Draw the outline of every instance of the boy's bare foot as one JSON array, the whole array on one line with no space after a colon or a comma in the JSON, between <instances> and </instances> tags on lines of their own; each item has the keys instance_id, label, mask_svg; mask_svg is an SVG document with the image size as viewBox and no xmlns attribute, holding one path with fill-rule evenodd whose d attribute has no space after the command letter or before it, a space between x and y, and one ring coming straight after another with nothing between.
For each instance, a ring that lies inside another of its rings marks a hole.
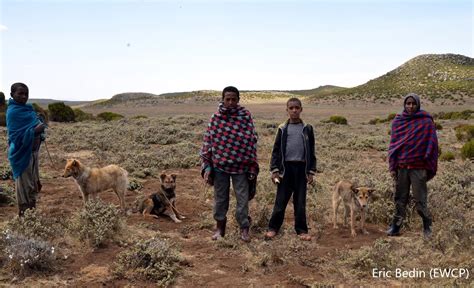
<instances>
[{"instance_id":1,"label":"boy's bare foot","mask_svg":"<svg viewBox=\"0 0 474 288\"><path fill-rule=\"evenodd\" d=\"M277 232L275 231L269 230L271 231L267 231L265 234L265 239L269 240L274 238L277 234Z\"/></svg>"},{"instance_id":2,"label":"boy's bare foot","mask_svg":"<svg viewBox=\"0 0 474 288\"><path fill-rule=\"evenodd\" d=\"M305 241L311 241L312 237L309 234L303 233L298 235L300 239L300 240Z\"/></svg>"}]
</instances>

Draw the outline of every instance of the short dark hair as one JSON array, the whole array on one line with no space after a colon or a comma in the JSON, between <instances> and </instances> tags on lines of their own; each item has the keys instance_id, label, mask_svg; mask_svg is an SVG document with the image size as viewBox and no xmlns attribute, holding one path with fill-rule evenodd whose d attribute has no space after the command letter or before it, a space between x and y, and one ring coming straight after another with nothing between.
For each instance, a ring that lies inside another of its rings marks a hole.
<instances>
[{"instance_id":1,"label":"short dark hair","mask_svg":"<svg viewBox=\"0 0 474 288\"><path fill-rule=\"evenodd\" d=\"M300 107L302 107L302 103L300 99L293 97L295 98L291 98L288 100L287 101L286 105L289 106L287 105L291 102L296 102L298 103Z\"/></svg>"},{"instance_id":2,"label":"short dark hair","mask_svg":"<svg viewBox=\"0 0 474 288\"><path fill-rule=\"evenodd\" d=\"M232 86L228 86L224 88L222 92L222 101L224 98L224 96L226 92L232 92L236 93L238 101L239 99L240 101L240 93L238 89L236 87Z\"/></svg>"},{"instance_id":3,"label":"short dark hair","mask_svg":"<svg viewBox=\"0 0 474 288\"><path fill-rule=\"evenodd\" d=\"M11 87L11 95L13 95L16 91L17 89L21 87L21 88L25 88L29 93L29 90L26 84L19 82L12 84Z\"/></svg>"}]
</instances>

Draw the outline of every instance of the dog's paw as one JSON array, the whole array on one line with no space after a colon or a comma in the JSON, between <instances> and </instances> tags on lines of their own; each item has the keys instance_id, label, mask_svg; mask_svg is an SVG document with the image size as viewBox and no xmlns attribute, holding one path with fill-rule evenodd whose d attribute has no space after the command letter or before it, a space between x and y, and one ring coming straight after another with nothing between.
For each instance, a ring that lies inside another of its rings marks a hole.
<instances>
[{"instance_id":1,"label":"dog's paw","mask_svg":"<svg viewBox=\"0 0 474 288\"><path fill-rule=\"evenodd\" d=\"M186 219L186 217L182 215L181 216L180 214L179 219L184 220L182 219Z\"/></svg>"},{"instance_id":2,"label":"dog's paw","mask_svg":"<svg viewBox=\"0 0 474 288\"><path fill-rule=\"evenodd\" d=\"M178 219L174 220L175 223L182 223L182 221Z\"/></svg>"},{"instance_id":3,"label":"dog's paw","mask_svg":"<svg viewBox=\"0 0 474 288\"><path fill-rule=\"evenodd\" d=\"M354 230L351 231L351 236L354 237L358 236L357 235L356 231Z\"/></svg>"},{"instance_id":4,"label":"dog's paw","mask_svg":"<svg viewBox=\"0 0 474 288\"><path fill-rule=\"evenodd\" d=\"M362 233L366 235L371 234L366 230L362 230Z\"/></svg>"},{"instance_id":5,"label":"dog's paw","mask_svg":"<svg viewBox=\"0 0 474 288\"><path fill-rule=\"evenodd\" d=\"M339 229L339 226L337 225L333 225L333 229Z\"/></svg>"}]
</instances>

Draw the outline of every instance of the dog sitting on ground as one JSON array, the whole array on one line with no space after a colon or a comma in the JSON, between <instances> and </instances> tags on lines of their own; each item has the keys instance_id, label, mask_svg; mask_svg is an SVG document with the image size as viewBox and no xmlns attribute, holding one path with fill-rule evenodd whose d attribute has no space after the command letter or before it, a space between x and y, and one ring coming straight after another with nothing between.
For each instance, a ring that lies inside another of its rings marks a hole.
<instances>
[{"instance_id":1,"label":"dog sitting on ground","mask_svg":"<svg viewBox=\"0 0 474 288\"><path fill-rule=\"evenodd\" d=\"M120 202L120 206L123 211L125 211L125 192L128 186L128 174L126 170L116 165L111 165L101 168L90 168L82 164L79 160L73 159L68 159L64 171L63 177L68 177L72 176L75 180L83 196L84 204L86 204L90 195L95 199L98 193L105 190L112 189L118 197Z\"/></svg>"},{"instance_id":2,"label":"dog sitting on ground","mask_svg":"<svg viewBox=\"0 0 474 288\"><path fill-rule=\"evenodd\" d=\"M360 211L361 216L360 221L360 228L364 234L368 234L367 230L364 228L366 213L368 206L368 202L369 198L374 191L374 189L365 187L360 187L356 188L353 183L343 180L337 183L333 191L332 203L333 209L333 226L336 230L338 228L337 223L337 212L340 202L342 201L344 205L344 226L347 226L347 221L348 213L350 210L351 224L351 234L354 238L357 234L355 228L355 221L356 213Z\"/></svg>"},{"instance_id":3,"label":"dog sitting on ground","mask_svg":"<svg viewBox=\"0 0 474 288\"><path fill-rule=\"evenodd\" d=\"M144 218L149 217L159 218L158 215L167 215L176 223L183 222L179 219L186 219L176 208L176 196L175 191L177 174L166 175L168 174L161 174L160 177L161 184L160 187L160 191L154 193L148 196L142 201L140 206L139 211L143 214Z\"/></svg>"}]
</instances>

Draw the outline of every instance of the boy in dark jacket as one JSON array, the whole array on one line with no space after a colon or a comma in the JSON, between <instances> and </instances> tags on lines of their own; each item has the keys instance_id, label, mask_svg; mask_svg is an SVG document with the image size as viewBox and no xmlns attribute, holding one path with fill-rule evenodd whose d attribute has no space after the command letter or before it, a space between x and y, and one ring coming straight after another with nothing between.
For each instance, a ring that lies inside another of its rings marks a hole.
<instances>
[{"instance_id":1,"label":"boy in dark jacket","mask_svg":"<svg viewBox=\"0 0 474 288\"><path fill-rule=\"evenodd\" d=\"M302 110L302 102L297 98L292 98L287 101L287 109L289 119L279 127L273 148L270 168L272 173L272 181L278 185L274 207L265 238L270 239L275 237L283 223L286 207L290 198L293 194L293 199L295 219L295 229L301 240L310 241L311 237L308 233L306 217L306 200L307 184L311 184L316 171L315 142L313 130L312 126L303 122L300 117Z\"/></svg>"}]
</instances>

